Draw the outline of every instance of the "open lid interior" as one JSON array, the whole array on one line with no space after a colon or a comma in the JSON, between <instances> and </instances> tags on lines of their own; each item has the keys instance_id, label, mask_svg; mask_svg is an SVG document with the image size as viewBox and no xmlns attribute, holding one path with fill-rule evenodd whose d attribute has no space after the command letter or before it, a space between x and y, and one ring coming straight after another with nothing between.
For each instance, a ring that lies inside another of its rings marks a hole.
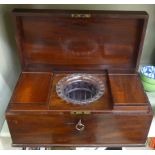
<instances>
[{"instance_id":1,"label":"open lid interior","mask_svg":"<svg viewBox=\"0 0 155 155\"><path fill-rule=\"evenodd\" d=\"M47 71L55 69L61 69L65 68L70 69L103 69L137 70L142 49L144 39L148 16L146 12L120 11L93 11L87 10L83 11L75 10L26 10L14 9L13 14L15 21L17 45L19 50L22 68L25 71Z\"/></svg>"}]
</instances>

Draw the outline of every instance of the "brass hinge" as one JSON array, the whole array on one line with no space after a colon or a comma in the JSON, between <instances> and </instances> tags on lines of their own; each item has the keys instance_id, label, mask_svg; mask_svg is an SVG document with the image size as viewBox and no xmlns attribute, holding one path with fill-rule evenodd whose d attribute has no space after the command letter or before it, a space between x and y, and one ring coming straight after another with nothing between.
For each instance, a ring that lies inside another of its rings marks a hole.
<instances>
[{"instance_id":1,"label":"brass hinge","mask_svg":"<svg viewBox=\"0 0 155 155\"><path fill-rule=\"evenodd\" d=\"M90 18L91 16L91 14L71 14L71 17L74 18Z\"/></svg>"},{"instance_id":2,"label":"brass hinge","mask_svg":"<svg viewBox=\"0 0 155 155\"><path fill-rule=\"evenodd\" d=\"M87 114L87 115L92 113L89 111L71 111L70 114L75 115Z\"/></svg>"}]
</instances>

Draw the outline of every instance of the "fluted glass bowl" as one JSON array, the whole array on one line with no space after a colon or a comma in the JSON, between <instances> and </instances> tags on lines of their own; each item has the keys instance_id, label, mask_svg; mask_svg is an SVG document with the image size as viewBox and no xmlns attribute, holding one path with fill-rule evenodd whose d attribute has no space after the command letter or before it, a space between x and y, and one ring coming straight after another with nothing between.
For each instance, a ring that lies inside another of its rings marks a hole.
<instances>
[{"instance_id":1,"label":"fluted glass bowl","mask_svg":"<svg viewBox=\"0 0 155 155\"><path fill-rule=\"evenodd\" d=\"M58 82L56 86L56 91L59 97L66 101L67 102L80 105L87 104L94 102L100 98L104 93L105 88L104 85L104 81L101 80L95 76L94 76L91 74L72 74L63 78L59 81Z\"/></svg>"}]
</instances>

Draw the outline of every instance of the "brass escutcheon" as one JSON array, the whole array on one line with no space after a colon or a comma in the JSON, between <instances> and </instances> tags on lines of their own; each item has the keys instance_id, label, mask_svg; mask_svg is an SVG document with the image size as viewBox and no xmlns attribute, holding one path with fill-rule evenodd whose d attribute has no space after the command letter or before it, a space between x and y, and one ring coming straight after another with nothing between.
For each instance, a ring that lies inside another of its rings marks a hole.
<instances>
[{"instance_id":1,"label":"brass escutcheon","mask_svg":"<svg viewBox=\"0 0 155 155\"><path fill-rule=\"evenodd\" d=\"M71 111L70 114L74 115L78 115L85 114L87 115L92 113L89 111Z\"/></svg>"}]
</instances>

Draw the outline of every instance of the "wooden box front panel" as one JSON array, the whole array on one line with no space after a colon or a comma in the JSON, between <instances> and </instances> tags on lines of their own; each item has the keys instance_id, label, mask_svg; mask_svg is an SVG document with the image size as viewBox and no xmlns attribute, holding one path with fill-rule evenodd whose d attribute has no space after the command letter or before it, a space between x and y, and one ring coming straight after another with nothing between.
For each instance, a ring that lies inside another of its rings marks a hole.
<instances>
[{"instance_id":1,"label":"wooden box front panel","mask_svg":"<svg viewBox=\"0 0 155 155\"><path fill-rule=\"evenodd\" d=\"M85 115L77 116L79 115L61 114L63 113L57 114L38 114L32 113L34 114L23 114L7 115L7 119L13 142L13 146L53 146L51 145L58 146L117 146L121 146L140 145L145 144L146 139L151 120L151 115L146 113L136 114L116 114L112 113L106 114L95 114ZM75 126L80 119L85 126L85 129L82 131L77 131Z\"/></svg>"}]
</instances>

